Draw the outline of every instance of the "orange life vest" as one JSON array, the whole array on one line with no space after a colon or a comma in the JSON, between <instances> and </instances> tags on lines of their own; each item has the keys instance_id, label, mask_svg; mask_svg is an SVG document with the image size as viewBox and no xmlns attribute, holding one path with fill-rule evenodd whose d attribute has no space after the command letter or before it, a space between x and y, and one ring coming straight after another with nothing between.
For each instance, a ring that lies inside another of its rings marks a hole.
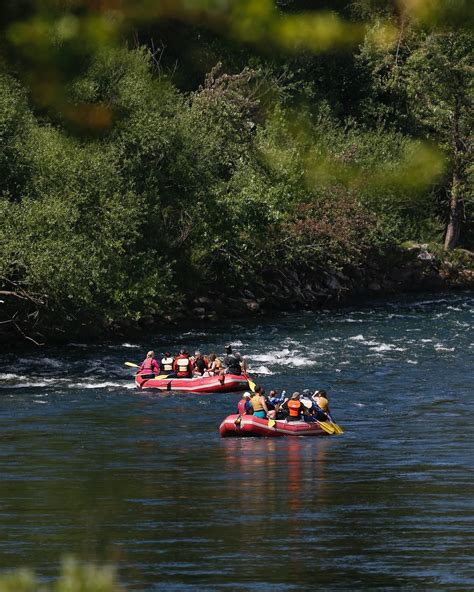
<instances>
[{"instance_id":1,"label":"orange life vest","mask_svg":"<svg viewBox=\"0 0 474 592\"><path fill-rule=\"evenodd\" d=\"M299 417L300 413L301 405L302 405L300 401L295 399L296 400L289 400L287 404L289 412L290 417Z\"/></svg>"}]
</instances>

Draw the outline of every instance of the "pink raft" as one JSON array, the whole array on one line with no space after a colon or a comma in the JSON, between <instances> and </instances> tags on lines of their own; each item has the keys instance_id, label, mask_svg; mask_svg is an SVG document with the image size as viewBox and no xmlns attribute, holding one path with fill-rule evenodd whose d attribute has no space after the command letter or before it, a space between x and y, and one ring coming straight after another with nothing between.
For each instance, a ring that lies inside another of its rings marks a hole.
<instances>
[{"instance_id":1,"label":"pink raft","mask_svg":"<svg viewBox=\"0 0 474 592\"><path fill-rule=\"evenodd\" d=\"M196 377L187 379L185 378L154 378L148 379L144 378L140 375L136 375L135 382L138 388L145 390L151 389L155 390L191 393L217 393L243 391L249 388L247 380L241 375L226 374L222 376Z\"/></svg>"},{"instance_id":2,"label":"pink raft","mask_svg":"<svg viewBox=\"0 0 474 592\"><path fill-rule=\"evenodd\" d=\"M316 422L309 423L304 421L298 421L288 422L285 420L277 420L273 421L256 417L252 415L241 415L233 414L226 417L222 422L219 429L221 437L271 437L294 436L325 436L330 435Z\"/></svg>"}]
</instances>

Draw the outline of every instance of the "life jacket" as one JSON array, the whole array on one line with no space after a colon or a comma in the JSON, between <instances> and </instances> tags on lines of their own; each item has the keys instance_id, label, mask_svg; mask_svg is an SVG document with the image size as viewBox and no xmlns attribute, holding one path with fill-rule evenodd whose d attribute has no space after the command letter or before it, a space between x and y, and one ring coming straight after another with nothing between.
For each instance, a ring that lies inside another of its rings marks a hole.
<instances>
[{"instance_id":1,"label":"life jacket","mask_svg":"<svg viewBox=\"0 0 474 592\"><path fill-rule=\"evenodd\" d=\"M251 404L254 411L255 412L256 412L264 410L263 406L260 399L260 395L255 394L251 399Z\"/></svg>"},{"instance_id":2,"label":"life jacket","mask_svg":"<svg viewBox=\"0 0 474 592\"><path fill-rule=\"evenodd\" d=\"M248 407L248 400L246 399L240 399L237 406L238 410L239 415L249 414L253 414L253 410L249 410Z\"/></svg>"},{"instance_id":3,"label":"life jacket","mask_svg":"<svg viewBox=\"0 0 474 592\"><path fill-rule=\"evenodd\" d=\"M143 361L143 366L141 370L141 373L149 374L154 372L153 367L154 358L148 358L148 357Z\"/></svg>"},{"instance_id":4,"label":"life jacket","mask_svg":"<svg viewBox=\"0 0 474 592\"><path fill-rule=\"evenodd\" d=\"M182 377L191 377L191 360L184 354L177 357L174 362L176 369L177 376Z\"/></svg>"},{"instance_id":5,"label":"life jacket","mask_svg":"<svg viewBox=\"0 0 474 592\"><path fill-rule=\"evenodd\" d=\"M321 397L317 397L316 402L320 409L325 412L328 410L328 401L325 397L319 396Z\"/></svg>"},{"instance_id":6,"label":"life jacket","mask_svg":"<svg viewBox=\"0 0 474 592\"><path fill-rule=\"evenodd\" d=\"M173 369L173 358L171 357L164 358L161 359L161 367L162 371L167 372L171 372Z\"/></svg>"},{"instance_id":7,"label":"life jacket","mask_svg":"<svg viewBox=\"0 0 474 592\"><path fill-rule=\"evenodd\" d=\"M227 355L224 359L224 364L226 365L228 374L229 373L236 374L240 375L242 370L241 369L240 360L232 353Z\"/></svg>"},{"instance_id":8,"label":"life jacket","mask_svg":"<svg viewBox=\"0 0 474 592\"><path fill-rule=\"evenodd\" d=\"M299 417L300 415L301 408L302 404L300 401L295 399L296 400L289 400L287 403L288 408L290 417Z\"/></svg>"}]
</instances>

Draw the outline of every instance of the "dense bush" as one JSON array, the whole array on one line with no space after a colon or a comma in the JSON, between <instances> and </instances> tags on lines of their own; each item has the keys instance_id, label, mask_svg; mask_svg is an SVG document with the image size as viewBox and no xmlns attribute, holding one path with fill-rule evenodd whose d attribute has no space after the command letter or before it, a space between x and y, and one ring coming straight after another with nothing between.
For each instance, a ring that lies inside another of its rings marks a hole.
<instances>
[{"instance_id":1,"label":"dense bush","mask_svg":"<svg viewBox=\"0 0 474 592\"><path fill-rule=\"evenodd\" d=\"M89 56L85 69L67 77L60 106L54 115L32 103L26 89L12 76L0 75L0 271L5 327L14 326L20 331L35 325L38 329L89 326L107 327L114 323L173 314L184 306L187 298L211 289L223 292L245 287L272 269L297 267L330 271L349 265L362 267L392 244L407 241L441 241L446 218L445 193L451 194L451 224L453 196L463 205L468 203L469 150L464 149L467 120L464 111L459 116L460 149L450 155L449 101L456 94L443 92L443 84L453 85L447 68L438 70L427 89L420 90L420 77L451 52L449 38L430 36L412 29L386 50L373 43L376 22L359 50L313 56L258 58L238 73L243 53L236 56L232 74L230 51L225 52L228 69L216 64L200 87L189 93L181 92L156 64L156 55L145 48L134 49L103 47ZM456 44L457 72L465 76L470 39L466 33ZM460 92L463 110L469 103L467 77ZM423 134L438 142L441 150L420 141ZM343 76L333 81L334 68ZM466 223L473 219L467 207Z\"/></svg>"}]
</instances>

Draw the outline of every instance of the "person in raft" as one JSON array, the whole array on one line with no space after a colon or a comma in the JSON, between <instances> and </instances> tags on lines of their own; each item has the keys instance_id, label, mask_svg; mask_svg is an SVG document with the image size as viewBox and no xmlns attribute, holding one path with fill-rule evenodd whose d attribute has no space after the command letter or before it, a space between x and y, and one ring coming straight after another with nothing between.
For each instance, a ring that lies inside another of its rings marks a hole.
<instances>
[{"instance_id":1,"label":"person in raft","mask_svg":"<svg viewBox=\"0 0 474 592\"><path fill-rule=\"evenodd\" d=\"M174 359L170 352L166 351L160 363L160 373L169 375L173 373L173 365Z\"/></svg>"},{"instance_id":2,"label":"person in raft","mask_svg":"<svg viewBox=\"0 0 474 592\"><path fill-rule=\"evenodd\" d=\"M179 354L175 359L173 363L173 369L176 374L176 378L191 378L193 369L193 363L189 355L186 350L182 348Z\"/></svg>"},{"instance_id":3,"label":"person in raft","mask_svg":"<svg viewBox=\"0 0 474 592\"><path fill-rule=\"evenodd\" d=\"M321 419L321 421L325 421L329 418L330 412L327 392L324 390L316 390L311 398L319 410L325 415L325 419Z\"/></svg>"},{"instance_id":4,"label":"person in raft","mask_svg":"<svg viewBox=\"0 0 474 592\"><path fill-rule=\"evenodd\" d=\"M285 401L282 406L282 407L288 411L287 421L300 421L303 417L301 416L305 415L311 417L310 413L306 409L303 405L300 400L300 393L296 391L292 394L290 399Z\"/></svg>"},{"instance_id":5,"label":"person in raft","mask_svg":"<svg viewBox=\"0 0 474 592\"><path fill-rule=\"evenodd\" d=\"M246 372L246 362L238 351L233 354L231 345L226 345L225 348L226 355L223 360L223 363L225 367L225 374L241 375L242 371Z\"/></svg>"},{"instance_id":6,"label":"person in raft","mask_svg":"<svg viewBox=\"0 0 474 592\"><path fill-rule=\"evenodd\" d=\"M269 410L268 408L264 389L259 385L255 387L255 392L254 392L250 401L253 409L253 416L261 418L275 419L276 415L276 410Z\"/></svg>"},{"instance_id":7,"label":"person in raft","mask_svg":"<svg viewBox=\"0 0 474 592\"><path fill-rule=\"evenodd\" d=\"M208 357L209 364L208 373L209 376L219 375L223 374L223 366L221 360L217 356L216 352L211 352Z\"/></svg>"},{"instance_id":8,"label":"person in raft","mask_svg":"<svg viewBox=\"0 0 474 592\"><path fill-rule=\"evenodd\" d=\"M196 351L194 355L193 364L193 374L199 376L203 376L205 372L208 368L208 361L206 357L202 355L200 351Z\"/></svg>"},{"instance_id":9,"label":"person in raft","mask_svg":"<svg viewBox=\"0 0 474 592\"><path fill-rule=\"evenodd\" d=\"M250 401L251 397L251 393L247 391L243 393L242 397L239 401L237 407L237 408L239 415L252 414L253 414L253 409L252 405Z\"/></svg>"},{"instance_id":10,"label":"person in raft","mask_svg":"<svg viewBox=\"0 0 474 592\"><path fill-rule=\"evenodd\" d=\"M137 373L140 374L145 378L155 378L155 373L159 374L160 370L159 366L155 358L155 352L151 349L147 354L145 360L141 364Z\"/></svg>"}]
</instances>

